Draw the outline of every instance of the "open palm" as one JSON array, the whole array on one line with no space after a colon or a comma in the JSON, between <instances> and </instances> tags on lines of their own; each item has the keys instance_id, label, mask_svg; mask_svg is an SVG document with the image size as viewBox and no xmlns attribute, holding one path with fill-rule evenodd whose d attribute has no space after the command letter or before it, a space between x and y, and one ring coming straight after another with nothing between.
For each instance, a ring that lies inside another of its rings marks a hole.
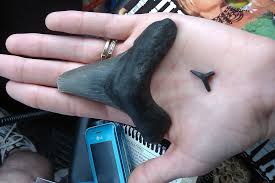
<instances>
[{"instance_id":1,"label":"open palm","mask_svg":"<svg viewBox=\"0 0 275 183\"><path fill-rule=\"evenodd\" d=\"M11 97L27 105L37 108L64 114L120 121L125 123L132 124L130 118L121 111L105 105L58 92L56 85L57 78L66 71L91 63L100 62L100 55L105 43L102 38L117 39L121 41L115 49L115 55L123 52L130 48L134 41L147 26L153 22L168 17L175 21L179 30L175 43L153 76L151 84L151 90L153 97L158 104L170 114L172 121L172 125L166 136L172 143L167 153L159 158L149 161L137 168L130 178L130 182L167 182L172 179L203 174L215 167L221 161L235 154L240 152L260 139L270 137L274 134L275 74L275 45L274 41L256 36L216 23L201 19L181 15L163 14L128 16L113 15L68 11L55 13L47 17L46 24L49 29L78 35L87 35L83 37L76 37L33 34L20 34L11 36L7 41L7 48L13 54L44 59L32 59L20 56L0 55L0 75L11 80L7 85L7 91ZM215 75L210 82L212 92L208 93L201 82L189 72L193 69L204 72L215 71Z\"/></svg>"}]
</instances>

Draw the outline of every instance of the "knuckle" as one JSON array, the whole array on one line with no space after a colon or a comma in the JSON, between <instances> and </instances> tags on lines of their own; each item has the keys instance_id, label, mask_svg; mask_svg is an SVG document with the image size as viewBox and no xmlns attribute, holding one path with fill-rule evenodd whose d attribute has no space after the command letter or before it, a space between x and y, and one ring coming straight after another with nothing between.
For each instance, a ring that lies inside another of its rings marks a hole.
<instances>
[{"instance_id":1,"label":"knuckle","mask_svg":"<svg viewBox=\"0 0 275 183\"><path fill-rule=\"evenodd\" d=\"M77 28L75 33L82 34L85 32L85 19L87 15L88 12L79 12L79 15L77 19L78 25L76 26Z\"/></svg>"},{"instance_id":2,"label":"knuckle","mask_svg":"<svg viewBox=\"0 0 275 183\"><path fill-rule=\"evenodd\" d=\"M108 14L108 19L104 25L104 27L102 33L102 37L107 38L111 38L112 33L111 29L112 31L112 27L116 26L114 24L116 21L117 23L116 18L118 15L110 14L109 16Z\"/></svg>"},{"instance_id":3,"label":"knuckle","mask_svg":"<svg viewBox=\"0 0 275 183\"><path fill-rule=\"evenodd\" d=\"M17 77L14 79L20 82L25 82L25 74L26 66L27 62L28 62L26 58L20 57L19 58L18 64L15 64L15 71L14 75Z\"/></svg>"},{"instance_id":4,"label":"knuckle","mask_svg":"<svg viewBox=\"0 0 275 183\"><path fill-rule=\"evenodd\" d=\"M37 86L35 86L32 91L32 98L34 98L30 101L33 101L31 103L31 107L37 108L38 109L42 109L40 107L40 103L39 90Z\"/></svg>"}]
</instances>

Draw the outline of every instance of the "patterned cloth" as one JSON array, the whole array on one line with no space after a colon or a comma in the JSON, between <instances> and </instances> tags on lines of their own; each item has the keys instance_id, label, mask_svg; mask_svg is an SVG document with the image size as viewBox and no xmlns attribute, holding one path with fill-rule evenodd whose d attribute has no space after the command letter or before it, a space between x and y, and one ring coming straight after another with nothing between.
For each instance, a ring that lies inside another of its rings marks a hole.
<instances>
[{"instance_id":1,"label":"patterned cloth","mask_svg":"<svg viewBox=\"0 0 275 183\"><path fill-rule=\"evenodd\" d=\"M93 9L99 6L102 5L103 1L104 0L83 0L83 10L86 11L90 11L95 10Z\"/></svg>"},{"instance_id":2,"label":"patterned cloth","mask_svg":"<svg viewBox=\"0 0 275 183\"><path fill-rule=\"evenodd\" d=\"M165 3L161 0L147 1L149 0L83 0L83 10L86 11L107 12L111 12L115 13L127 4L144 4L143 7L149 8L153 5L162 4L164 9L167 8L169 3L174 3L178 5L172 11L168 11L176 13L179 11L195 16L200 16L205 18L213 17L209 18L215 21L233 26L237 28L241 29L260 35L275 39L275 16L271 14L275 12L271 12L275 7L275 2L271 0L254 0L250 2L249 0L228 0L220 1L220 5L215 1L209 1L207 5L210 7L212 7L211 3L216 6L220 7L220 14L214 14L218 11L212 11L211 8L203 14L199 10L205 8L198 7L193 3L190 4L191 0L173 0ZM145 8L141 8L140 12L134 13L145 13L149 12ZM207 13L206 17L203 15Z\"/></svg>"},{"instance_id":3,"label":"patterned cloth","mask_svg":"<svg viewBox=\"0 0 275 183\"><path fill-rule=\"evenodd\" d=\"M92 11L109 12L113 10L116 6L117 5L122 1L127 1L125 0L83 0L83 10L86 11Z\"/></svg>"}]
</instances>

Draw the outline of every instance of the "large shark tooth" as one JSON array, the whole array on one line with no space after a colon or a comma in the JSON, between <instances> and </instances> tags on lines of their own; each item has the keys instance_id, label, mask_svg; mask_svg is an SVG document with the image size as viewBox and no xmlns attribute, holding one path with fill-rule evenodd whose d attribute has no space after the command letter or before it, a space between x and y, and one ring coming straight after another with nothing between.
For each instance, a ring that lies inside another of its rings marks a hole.
<instances>
[{"instance_id":1,"label":"large shark tooth","mask_svg":"<svg viewBox=\"0 0 275 183\"><path fill-rule=\"evenodd\" d=\"M67 72L60 76L57 83L59 91L83 97L91 100L100 102L117 108L127 113L131 118L138 129L146 140L152 142L159 142L167 131L171 124L171 120L167 112L164 111L153 99L150 90L151 77L156 68L172 46L177 34L177 28L175 23L169 19L164 19L164 20L156 22L147 27L141 35L137 39L129 50L118 56L95 64L90 64Z\"/></svg>"}]
</instances>

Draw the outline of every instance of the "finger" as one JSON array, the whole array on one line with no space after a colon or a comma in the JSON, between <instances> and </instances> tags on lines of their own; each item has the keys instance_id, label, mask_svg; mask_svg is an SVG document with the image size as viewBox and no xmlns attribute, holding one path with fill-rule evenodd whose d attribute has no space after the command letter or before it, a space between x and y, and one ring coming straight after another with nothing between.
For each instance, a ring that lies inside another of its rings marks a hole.
<instances>
[{"instance_id":1,"label":"finger","mask_svg":"<svg viewBox=\"0 0 275 183\"><path fill-rule=\"evenodd\" d=\"M65 72L79 67L84 64L75 63L71 62L51 61L34 59L19 57L20 56L2 55L0 53L0 76L7 78L11 80L19 82L36 84L40 85L49 86L55 87L58 76L59 76Z\"/></svg>"},{"instance_id":2,"label":"finger","mask_svg":"<svg viewBox=\"0 0 275 183\"><path fill-rule=\"evenodd\" d=\"M174 151L170 151L168 154L168 152L161 156L154 159L148 161L139 166L134 170L129 179L129 183L137 183L141 182L146 183L166 183L171 181L179 177L179 172L177 168L177 165L179 160L174 157L176 157Z\"/></svg>"},{"instance_id":3,"label":"finger","mask_svg":"<svg viewBox=\"0 0 275 183\"><path fill-rule=\"evenodd\" d=\"M69 95L58 92L57 88L52 88L48 87L35 85L19 83L11 81L9 81L6 87L8 93L11 97L20 102L31 107L62 114L76 116L93 118L100 119L113 120L123 122L130 124L130 119L127 115L120 111L111 107L109 107L100 103L86 100L82 98Z\"/></svg>"},{"instance_id":4,"label":"finger","mask_svg":"<svg viewBox=\"0 0 275 183\"><path fill-rule=\"evenodd\" d=\"M62 12L55 12L48 15L46 19L46 25L50 30L64 32L73 34L88 35L92 35L111 39L126 40L131 33L134 29L137 22L138 21L137 16L118 15L99 13L86 12L68 11L64 11Z\"/></svg>"},{"instance_id":5,"label":"finger","mask_svg":"<svg viewBox=\"0 0 275 183\"><path fill-rule=\"evenodd\" d=\"M94 63L100 60L101 53L105 45L105 41L103 40L93 38L56 36L52 35L34 34L16 34L9 37L6 42L6 46L9 52L14 54L27 56L32 57L49 58L56 59L65 60L84 63ZM129 48L125 45L119 44L115 47L113 55L117 55Z\"/></svg>"}]
</instances>

